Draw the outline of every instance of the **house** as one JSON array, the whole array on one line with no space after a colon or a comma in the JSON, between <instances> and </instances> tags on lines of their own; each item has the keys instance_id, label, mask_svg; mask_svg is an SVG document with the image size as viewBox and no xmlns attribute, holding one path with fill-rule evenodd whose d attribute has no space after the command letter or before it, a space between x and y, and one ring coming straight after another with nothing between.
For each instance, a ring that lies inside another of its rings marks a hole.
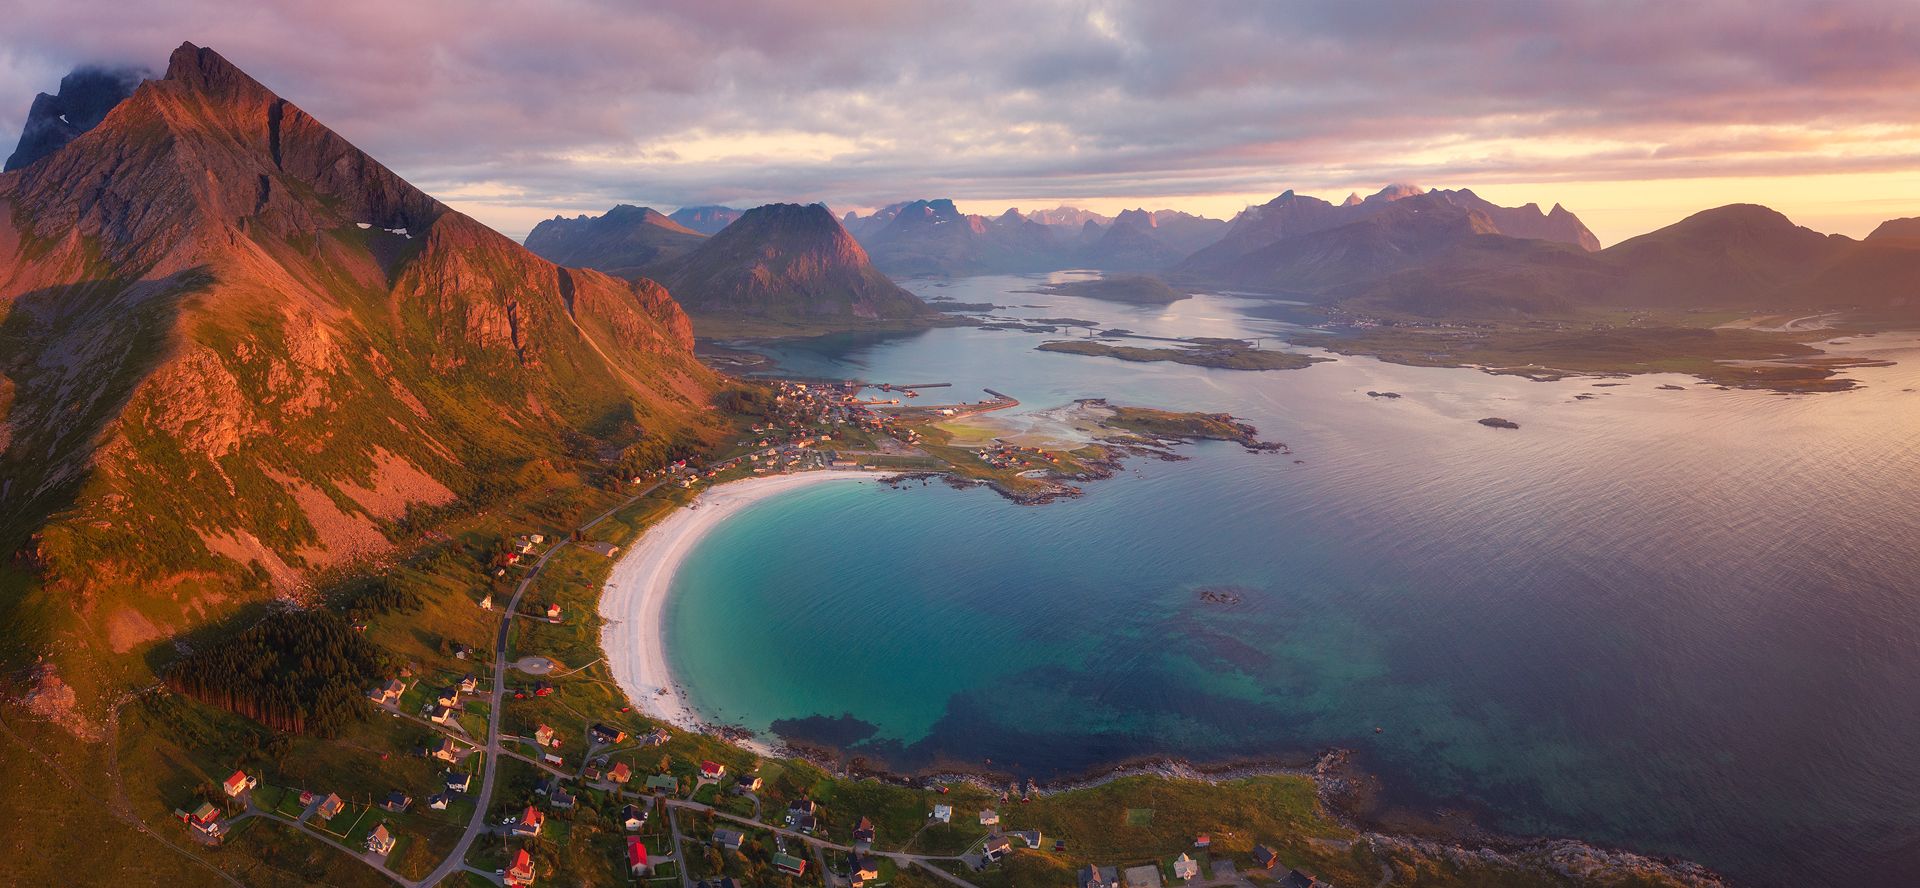
<instances>
[{"instance_id":1,"label":"house","mask_svg":"<svg viewBox=\"0 0 1920 888\"><path fill-rule=\"evenodd\" d=\"M1278 858L1276 852L1263 844L1255 846L1252 852L1252 857L1255 864L1263 869L1271 870L1278 864Z\"/></svg>"},{"instance_id":2,"label":"house","mask_svg":"<svg viewBox=\"0 0 1920 888\"><path fill-rule=\"evenodd\" d=\"M453 707L447 706L435 705L428 715L427 718L437 725L443 725L453 721Z\"/></svg>"},{"instance_id":3,"label":"house","mask_svg":"<svg viewBox=\"0 0 1920 888\"><path fill-rule=\"evenodd\" d=\"M493 602L492 593L489 591L478 604L484 610L491 611L493 608ZM504 575L504 571L498 571L495 576Z\"/></svg>"},{"instance_id":4,"label":"house","mask_svg":"<svg viewBox=\"0 0 1920 888\"><path fill-rule=\"evenodd\" d=\"M399 813L405 812L411 805L413 801L411 797L397 790L390 793L388 797L382 803L382 807L390 812Z\"/></svg>"},{"instance_id":5,"label":"house","mask_svg":"<svg viewBox=\"0 0 1920 888\"><path fill-rule=\"evenodd\" d=\"M1184 881L1191 881L1199 875L1199 865L1191 856L1183 852L1173 863L1172 869L1175 876Z\"/></svg>"},{"instance_id":6,"label":"house","mask_svg":"<svg viewBox=\"0 0 1920 888\"><path fill-rule=\"evenodd\" d=\"M647 817L646 811L632 804L627 804L620 810L618 820L626 831L637 831L644 827Z\"/></svg>"},{"instance_id":7,"label":"house","mask_svg":"<svg viewBox=\"0 0 1920 888\"><path fill-rule=\"evenodd\" d=\"M650 747L663 745L671 740L671 736L664 728L655 728L642 738L643 745Z\"/></svg>"},{"instance_id":8,"label":"house","mask_svg":"<svg viewBox=\"0 0 1920 888\"><path fill-rule=\"evenodd\" d=\"M537 746L544 748L556 747L560 744L558 736L550 726L541 723L536 729L534 737Z\"/></svg>"},{"instance_id":9,"label":"house","mask_svg":"<svg viewBox=\"0 0 1920 888\"><path fill-rule=\"evenodd\" d=\"M739 775L735 788L737 792L745 793L756 792L762 788L763 782L760 776L756 774Z\"/></svg>"},{"instance_id":10,"label":"house","mask_svg":"<svg viewBox=\"0 0 1920 888\"><path fill-rule=\"evenodd\" d=\"M704 760L700 766L700 775L703 780L718 780L726 774L724 765L710 760Z\"/></svg>"},{"instance_id":11,"label":"house","mask_svg":"<svg viewBox=\"0 0 1920 888\"><path fill-rule=\"evenodd\" d=\"M449 770L444 775L445 787L450 792L468 792L471 785L472 774L467 772L461 772Z\"/></svg>"},{"instance_id":12,"label":"house","mask_svg":"<svg viewBox=\"0 0 1920 888\"><path fill-rule=\"evenodd\" d=\"M778 870L791 876L797 877L803 875L806 869L806 860L779 851L772 856L772 864Z\"/></svg>"},{"instance_id":13,"label":"house","mask_svg":"<svg viewBox=\"0 0 1920 888\"><path fill-rule=\"evenodd\" d=\"M572 809L576 803L576 799L564 789L556 786L552 791L549 801L552 806L557 809Z\"/></svg>"},{"instance_id":14,"label":"house","mask_svg":"<svg viewBox=\"0 0 1920 888\"><path fill-rule=\"evenodd\" d=\"M1124 888L1162 888L1163 883L1158 866L1149 864L1127 868L1123 873L1123 882Z\"/></svg>"},{"instance_id":15,"label":"house","mask_svg":"<svg viewBox=\"0 0 1920 888\"><path fill-rule=\"evenodd\" d=\"M553 686L549 683L544 681L534 683L533 691L534 697L545 697L551 695L554 690Z\"/></svg>"},{"instance_id":16,"label":"house","mask_svg":"<svg viewBox=\"0 0 1920 888\"><path fill-rule=\"evenodd\" d=\"M375 827L366 839L366 848L370 852L384 856L391 853L395 844L395 839L384 823Z\"/></svg>"},{"instance_id":17,"label":"house","mask_svg":"<svg viewBox=\"0 0 1920 888\"><path fill-rule=\"evenodd\" d=\"M511 830L515 835L526 836L538 836L543 828L545 814L530 804L525 810L519 820L511 825Z\"/></svg>"},{"instance_id":18,"label":"house","mask_svg":"<svg viewBox=\"0 0 1920 888\"><path fill-rule=\"evenodd\" d=\"M617 762L607 773L607 779L617 784L625 784L630 781L632 774L630 766L625 762Z\"/></svg>"},{"instance_id":19,"label":"house","mask_svg":"<svg viewBox=\"0 0 1920 888\"><path fill-rule=\"evenodd\" d=\"M817 827L817 817L809 814L790 818L794 829L806 835L812 835Z\"/></svg>"},{"instance_id":20,"label":"house","mask_svg":"<svg viewBox=\"0 0 1920 888\"><path fill-rule=\"evenodd\" d=\"M1331 888L1330 884L1319 880L1313 875L1298 869L1290 869L1285 877L1280 880L1279 885L1283 888Z\"/></svg>"},{"instance_id":21,"label":"house","mask_svg":"<svg viewBox=\"0 0 1920 888\"><path fill-rule=\"evenodd\" d=\"M863 888L868 884L879 879L880 871L878 860L872 857L859 856L855 859L850 867L849 875L853 888Z\"/></svg>"},{"instance_id":22,"label":"house","mask_svg":"<svg viewBox=\"0 0 1920 888\"><path fill-rule=\"evenodd\" d=\"M336 794L330 793L320 804L315 813L321 820L329 820L344 810L344 801Z\"/></svg>"},{"instance_id":23,"label":"house","mask_svg":"<svg viewBox=\"0 0 1920 888\"><path fill-rule=\"evenodd\" d=\"M550 622L556 623L561 622L562 610L561 605L557 603L551 603L547 606L546 615Z\"/></svg>"},{"instance_id":24,"label":"house","mask_svg":"<svg viewBox=\"0 0 1920 888\"><path fill-rule=\"evenodd\" d=\"M210 836L218 835L220 831L220 811L210 803L203 802L190 813L180 812L183 816L183 820L196 829Z\"/></svg>"},{"instance_id":25,"label":"house","mask_svg":"<svg viewBox=\"0 0 1920 888\"><path fill-rule=\"evenodd\" d=\"M601 724L594 724L589 729L592 742L598 745L611 745L623 742L628 735L622 730Z\"/></svg>"},{"instance_id":26,"label":"house","mask_svg":"<svg viewBox=\"0 0 1920 888\"><path fill-rule=\"evenodd\" d=\"M677 779L668 774L658 774L650 777L646 782L647 790L651 792L664 793L676 793L678 789Z\"/></svg>"},{"instance_id":27,"label":"house","mask_svg":"<svg viewBox=\"0 0 1920 888\"><path fill-rule=\"evenodd\" d=\"M527 850L523 848L517 851L513 857L511 863L504 874L504 884L508 886L534 886L536 874L534 864Z\"/></svg>"},{"instance_id":28,"label":"house","mask_svg":"<svg viewBox=\"0 0 1920 888\"><path fill-rule=\"evenodd\" d=\"M952 819L953 810L951 806L947 805L935 805L931 817L935 821L943 823L950 823Z\"/></svg>"},{"instance_id":29,"label":"house","mask_svg":"<svg viewBox=\"0 0 1920 888\"><path fill-rule=\"evenodd\" d=\"M223 790L228 797L235 798L258 785L258 778L249 776L241 770L237 770L225 780L222 785Z\"/></svg>"},{"instance_id":30,"label":"house","mask_svg":"<svg viewBox=\"0 0 1920 888\"><path fill-rule=\"evenodd\" d=\"M1193 847L1203 850L1213 847L1213 837L1204 833L1193 837Z\"/></svg>"},{"instance_id":31,"label":"house","mask_svg":"<svg viewBox=\"0 0 1920 888\"><path fill-rule=\"evenodd\" d=\"M802 815L810 815L815 813L817 808L816 804L812 799L794 799L789 805L789 819L795 818Z\"/></svg>"},{"instance_id":32,"label":"house","mask_svg":"<svg viewBox=\"0 0 1920 888\"><path fill-rule=\"evenodd\" d=\"M1014 832L1012 835L1019 837L1029 848L1040 849L1044 838L1040 830L1036 829Z\"/></svg>"},{"instance_id":33,"label":"house","mask_svg":"<svg viewBox=\"0 0 1920 888\"><path fill-rule=\"evenodd\" d=\"M461 691L457 685L449 685L436 690L435 702L441 706L450 708L459 706Z\"/></svg>"},{"instance_id":34,"label":"house","mask_svg":"<svg viewBox=\"0 0 1920 888\"><path fill-rule=\"evenodd\" d=\"M478 684L478 677L472 673L466 673L460 680L457 686L460 693L465 694L473 694L477 692Z\"/></svg>"},{"instance_id":35,"label":"house","mask_svg":"<svg viewBox=\"0 0 1920 888\"><path fill-rule=\"evenodd\" d=\"M448 793L442 792L431 795L427 800L427 806L433 810L446 810L450 803L451 798Z\"/></svg>"},{"instance_id":36,"label":"house","mask_svg":"<svg viewBox=\"0 0 1920 888\"><path fill-rule=\"evenodd\" d=\"M1119 881L1116 867L1100 867L1089 865L1078 871L1078 882L1079 888L1119 888Z\"/></svg>"},{"instance_id":37,"label":"house","mask_svg":"<svg viewBox=\"0 0 1920 888\"><path fill-rule=\"evenodd\" d=\"M999 825L1000 820L999 815L993 809L983 809L979 815L979 819L980 825L990 827Z\"/></svg>"},{"instance_id":38,"label":"house","mask_svg":"<svg viewBox=\"0 0 1920 888\"><path fill-rule=\"evenodd\" d=\"M397 704L405 690L405 684L398 679L390 679L388 682L371 690L368 695L374 702L384 705Z\"/></svg>"},{"instance_id":39,"label":"house","mask_svg":"<svg viewBox=\"0 0 1920 888\"><path fill-rule=\"evenodd\" d=\"M555 768L560 768L564 766L564 761L561 756L551 753L546 753L541 756L541 761Z\"/></svg>"},{"instance_id":40,"label":"house","mask_svg":"<svg viewBox=\"0 0 1920 888\"><path fill-rule=\"evenodd\" d=\"M647 850L641 839L637 836L629 836L626 840L628 861L630 872L635 876L648 875L651 871Z\"/></svg>"},{"instance_id":41,"label":"house","mask_svg":"<svg viewBox=\"0 0 1920 888\"><path fill-rule=\"evenodd\" d=\"M984 847L984 854L989 861L997 862L1008 854L1012 850L1010 840L1001 834L989 838Z\"/></svg>"},{"instance_id":42,"label":"house","mask_svg":"<svg viewBox=\"0 0 1920 888\"><path fill-rule=\"evenodd\" d=\"M454 741L449 738L443 740L430 752L430 756L450 764L459 761L459 750Z\"/></svg>"},{"instance_id":43,"label":"house","mask_svg":"<svg viewBox=\"0 0 1920 888\"><path fill-rule=\"evenodd\" d=\"M856 825L852 834L853 843L857 846L864 845L869 846L873 843L875 835L875 829L869 818L863 816Z\"/></svg>"},{"instance_id":44,"label":"house","mask_svg":"<svg viewBox=\"0 0 1920 888\"><path fill-rule=\"evenodd\" d=\"M742 832L729 829L715 829L714 834L714 843L727 851L739 852L745 838Z\"/></svg>"}]
</instances>

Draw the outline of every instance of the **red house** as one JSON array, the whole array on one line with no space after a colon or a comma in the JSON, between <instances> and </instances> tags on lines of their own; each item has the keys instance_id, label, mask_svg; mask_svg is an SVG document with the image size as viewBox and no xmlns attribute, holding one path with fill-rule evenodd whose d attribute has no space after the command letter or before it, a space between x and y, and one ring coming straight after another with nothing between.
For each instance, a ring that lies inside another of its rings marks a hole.
<instances>
[{"instance_id":1,"label":"red house","mask_svg":"<svg viewBox=\"0 0 1920 888\"><path fill-rule=\"evenodd\" d=\"M703 779L714 780L721 778L725 773L725 769L722 764L709 760L704 760L700 766L700 772Z\"/></svg>"},{"instance_id":2,"label":"red house","mask_svg":"<svg viewBox=\"0 0 1920 888\"><path fill-rule=\"evenodd\" d=\"M534 886L536 876L534 864L528 852L524 848L517 851L509 867L504 875L504 881L507 886Z\"/></svg>"},{"instance_id":3,"label":"red house","mask_svg":"<svg viewBox=\"0 0 1920 888\"><path fill-rule=\"evenodd\" d=\"M650 873L650 867L647 850L639 836L629 836L626 841L630 871L635 875L644 875Z\"/></svg>"}]
</instances>

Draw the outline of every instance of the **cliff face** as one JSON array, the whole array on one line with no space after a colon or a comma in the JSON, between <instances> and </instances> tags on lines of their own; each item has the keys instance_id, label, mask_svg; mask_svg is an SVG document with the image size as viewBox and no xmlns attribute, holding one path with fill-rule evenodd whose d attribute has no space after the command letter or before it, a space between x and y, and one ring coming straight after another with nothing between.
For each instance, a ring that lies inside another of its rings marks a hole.
<instances>
[{"instance_id":1,"label":"cliff face","mask_svg":"<svg viewBox=\"0 0 1920 888\"><path fill-rule=\"evenodd\" d=\"M0 601L0 618L42 634L28 645L60 637L125 653L270 590L296 588L315 571L389 550L410 507L438 505L493 484L500 468L564 453L565 441L617 414L660 434L694 424L716 380L692 358L690 322L661 287L554 265L426 195L210 50L187 44L174 51L165 78L142 83L95 126L31 165L0 177L0 491L0 535L54 594Z\"/></svg>"},{"instance_id":2,"label":"cliff face","mask_svg":"<svg viewBox=\"0 0 1920 888\"><path fill-rule=\"evenodd\" d=\"M662 278L673 293L693 312L789 320L812 319L901 320L933 316L934 312L917 297L899 287L873 267L863 249L825 207L818 205L774 204L752 209L693 251L662 269Z\"/></svg>"}]
</instances>

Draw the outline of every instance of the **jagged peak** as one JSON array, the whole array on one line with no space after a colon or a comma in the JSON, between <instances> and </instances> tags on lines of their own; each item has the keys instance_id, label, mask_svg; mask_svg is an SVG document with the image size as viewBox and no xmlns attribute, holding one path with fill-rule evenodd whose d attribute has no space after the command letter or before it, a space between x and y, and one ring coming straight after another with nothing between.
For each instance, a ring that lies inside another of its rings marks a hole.
<instances>
[{"instance_id":1,"label":"jagged peak","mask_svg":"<svg viewBox=\"0 0 1920 888\"><path fill-rule=\"evenodd\" d=\"M1357 192L1350 192L1341 205L1349 207L1359 205L1364 201Z\"/></svg>"},{"instance_id":2,"label":"jagged peak","mask_svg":"<svg viewBox=\"0 0 1920 888\"><path fill-rule=\"evenodd\" d=\"M185 42L171 54L164 80L208 96L263 98L275 98L271 91L212 49Z\"/></svg>"}]
</instances>

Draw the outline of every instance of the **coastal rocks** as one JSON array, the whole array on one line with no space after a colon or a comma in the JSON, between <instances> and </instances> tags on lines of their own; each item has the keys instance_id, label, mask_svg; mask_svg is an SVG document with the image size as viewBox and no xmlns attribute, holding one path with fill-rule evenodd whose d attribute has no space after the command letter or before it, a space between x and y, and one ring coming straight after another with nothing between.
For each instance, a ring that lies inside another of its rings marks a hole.
<instances>
[{"instance_id":1,"label":"coastal rocks","mask_svg":"<svg viewBox=\"0 0 1920 888\"><path fill-rule=\"evenodd\" d=\"M1657 387L1659 390L1676 391L1684 391L1686 387L1670 384L1664 384Z\"/></svg>"},{"instance_id":2,"label":"coastal rocks","mask_svg":"<svg viewBox=\"0 0 1920 888\"><path fill-rule=\"evenodd\" d=\"M1398 399L1402 397L1400 393L1390 391L1384 392L1370 390L1365 393L1369 398L1392 399Z\"/></svg>"},{"instance_id":3,"label":"coastal rocks","mask_svg":"<svg viewBox=\"0 0 1920 888\"><path fill-rule=\"evenodd\" d=\"M1212 604L1235 605L1242 603L1244 599L1241 593L1245 590L1241 587L1225 586L1221 587L1204 587L1196 591L1196 596L1200 601Z\"/></svg>"},{"instance_id":4,"label":"coastal rocks","mask_svg":"<svg viewBox=\"0 0 1920 888\"><path fill-rule=\"evenodd\" d=\"M1493 428L1518 430L1520 428L1519 424L1510 420L1498 417L1489 417L1478 420L1479 424Z\"/></svg>"}]
</instances>

